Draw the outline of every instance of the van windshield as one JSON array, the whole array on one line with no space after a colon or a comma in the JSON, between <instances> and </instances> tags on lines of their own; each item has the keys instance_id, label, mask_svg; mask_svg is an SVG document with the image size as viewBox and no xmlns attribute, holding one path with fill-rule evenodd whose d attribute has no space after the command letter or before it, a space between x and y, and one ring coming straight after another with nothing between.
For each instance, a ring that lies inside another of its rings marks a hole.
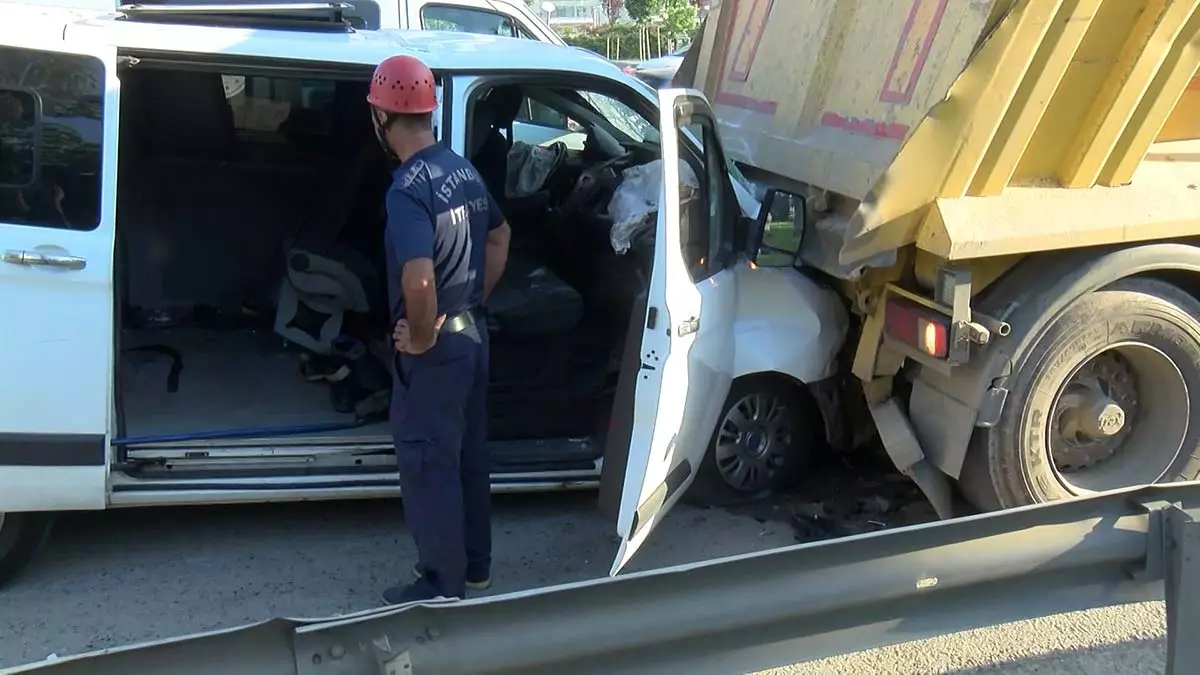
<instances>
[{"instance_id":1,"label":"van windshield","mask_svg":"<svg viewBox=\"0 0 1200 675\"><path fill-rule=\"evenodd\" d=\"M594 92L579 92L583 97L612 125L635 141L657 143L661 140L657 130L639 114L631 108L617 100Z\"/></svg>"}]
</instances>

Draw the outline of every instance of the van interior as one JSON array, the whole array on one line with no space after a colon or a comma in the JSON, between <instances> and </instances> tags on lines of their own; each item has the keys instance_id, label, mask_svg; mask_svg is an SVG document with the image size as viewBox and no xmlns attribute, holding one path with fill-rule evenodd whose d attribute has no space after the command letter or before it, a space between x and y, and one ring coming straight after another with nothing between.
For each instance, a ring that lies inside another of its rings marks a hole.
<instances>
[{"instance_id":1,"label":"van interior","mask_svg":"<svg viewBox=\"0 0 1200 675\"><path fill-rule=\"evenodd\" d=\"M133 476L253 477L394 471L387 420L393 359L382 247L385 193L393 166L375 139L365 101L369 72L356 79L282 77L262 70L168 66L149 57L123 68L117 238L118 359L116 404L121 467ZM468 108L467 151L514 230L508 267L487 305L492 360L488 402L495 474L594 471L610 421L621 367L640 346L626 344L632 320L641 323L654 246L654 213L649 212L616 247L610 208L626 170L659 160L654 117L612 97L555 83L509 80L479 85Z\"/></svg>"}]
</instances>

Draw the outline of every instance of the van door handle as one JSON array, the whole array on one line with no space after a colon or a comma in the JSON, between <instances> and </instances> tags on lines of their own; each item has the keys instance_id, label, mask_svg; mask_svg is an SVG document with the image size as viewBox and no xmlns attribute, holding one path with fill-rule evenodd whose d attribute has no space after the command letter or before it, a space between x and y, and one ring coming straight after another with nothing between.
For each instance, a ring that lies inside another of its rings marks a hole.
<instances>
[{"instance_id":1,"label":"van door handle","mask_svg":"<svg viewBox=\"0 0 1200 675\"><path fill-rule=\"evenodd\" d=\"M47 254L35 251L19 250L5 250L0 257L6 263L29 266L43 266L56 267L75 271L84 269L86 265L86 259L77 256Z\"/></svg>"}]
</instances>

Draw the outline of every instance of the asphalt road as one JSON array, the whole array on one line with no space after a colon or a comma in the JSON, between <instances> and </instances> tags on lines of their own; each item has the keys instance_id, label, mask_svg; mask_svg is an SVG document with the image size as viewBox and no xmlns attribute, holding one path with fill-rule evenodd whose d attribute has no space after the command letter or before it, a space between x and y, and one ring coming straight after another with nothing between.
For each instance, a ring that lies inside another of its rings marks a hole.
<instances>
[{"instance_id":1,"label":"asphalt road","mask_svg":"<svg viewBox=\"0 0 1200 675\"><path fill-rule=\"evenodd\" d=\"M415 552L402 527L399 505L387 502L352 502L130 511L72 515L61 520L47 551L29 573L0 593L0 668L60 655L242 624L275 616L326 616L377 606L379 590L407 575ZM1085 673L1089 675L1161 673L1163 668L1163 619L1161 605L1151 604L1046 618L770 671L778 675L862 673ZM503 592L606 575L616 547L608 526L594 510L594 493L505 497L497 500L495 591ZM644 569L778 547L795 541L794 521L749 512L701 511L678 506L631 568Z\"/></svg>"},{"instance_id":2,"label":"asphalt road","mask_svg":"<svg viewBox=\"0 0 1200 675\"><path fill-rule=\"evenodd\" d=\"M243 624L276 616L328 616L380 606L380 591L399 580L409 581L416 551L403 527L399 500L140 510L71 515L60 520L47 549L31 571L0 592L0 667L129 643ZM493 592L507 592L607 575L618 546L610 528L597 511L594 493L524 495L495 499ZM679 507L629 568L646 569L783 546L794 542L792 528L784 522L764 522L718 510L700 511Z\"/></svg>"},{"instance_id":3,"label":"asphalt road","mask_svg":"<svg viewBox=\"0 0 1200 675\"><path fill-rule=\"evenodd\" d=\"M927 675L949 673L960 675L1162 675L1165 671L1165 614L1162 602L1150 602L1081 612L1067 613L969 631L766 671L759 675Z\"/></svg>"}]
</instances>

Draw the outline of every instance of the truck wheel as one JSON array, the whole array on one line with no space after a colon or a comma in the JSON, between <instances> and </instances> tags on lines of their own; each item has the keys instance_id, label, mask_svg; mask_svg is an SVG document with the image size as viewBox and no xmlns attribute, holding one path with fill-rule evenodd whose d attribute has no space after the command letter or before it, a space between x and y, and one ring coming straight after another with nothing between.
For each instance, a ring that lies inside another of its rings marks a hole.
<instances>
[{"instance_id":1,"label":"truck wheel","mask_svg":"<svg viewBox=\"0 0 1200 675\"><path fill-rule=\"evenodd\" d=\"M0 587L20 574L43 546L49 534L52 517L46 514L36 513L0 513Z\"/></svg>"},{"instance_id":2,"label":"truck wheel","mask_svg":"<svg viewBox=\"0 0 1200 675\"><path fill-rule=\"evenodd\" d=\"M1025 354L1015 359L1013 383L997 426L976 432L961 480L964 495L982 509L1006 508L1055 501L1123 487L1196 478L1200 471L1200 334L1200 301L1167 282L1132 277L1088 294L1072 302Z\"/></svg>"},{"instance_id":3,"label":"truck wheel","mask_svg":"<svg viewBox=\"0 0 1200 675\"><path fill-rule=\"evenodd\" d=\"M733 383L695 480L686 495L687 501L700 506L727 506L763 498L795 481L811 458L815 445L821 440L823 427L817 407L799 386L773 378L752 376Z\"/></svg>"}]
</instances>

